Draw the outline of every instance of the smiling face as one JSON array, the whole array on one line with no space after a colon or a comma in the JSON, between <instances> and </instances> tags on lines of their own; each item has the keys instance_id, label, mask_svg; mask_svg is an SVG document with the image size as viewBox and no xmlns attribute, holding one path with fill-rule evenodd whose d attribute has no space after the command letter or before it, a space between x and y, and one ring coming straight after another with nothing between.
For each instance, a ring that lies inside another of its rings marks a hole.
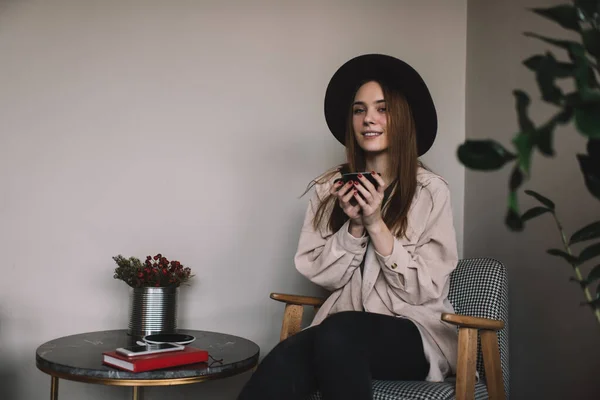
<instances>
[{"instance_id":1,"label":"smiling face","mask_svg":"<svg viewBox=\"0 0 600 400\"><path fill-rule=\"evenodd\" d=\"M389 135L387 129L387 109L382 88L377 82L371 81L362 85L356 93L352 107L352 122L355 138L359 145L365 152L378 153L386 151L389 146Z\"/></svg>"}]
</instances>

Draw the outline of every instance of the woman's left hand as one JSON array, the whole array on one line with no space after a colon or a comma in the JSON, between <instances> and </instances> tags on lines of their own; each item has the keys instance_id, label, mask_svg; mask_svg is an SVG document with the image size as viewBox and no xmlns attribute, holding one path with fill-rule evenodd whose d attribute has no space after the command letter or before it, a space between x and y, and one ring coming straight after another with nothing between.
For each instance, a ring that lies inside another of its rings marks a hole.
<instances>
[{"instance_id":1,"label":"woman's left hand","mask_svg":"<svg viewBox=\"0 0 600 400\"><path fill-rule=\"evenodd\" d=\"M355 185L355 192L354 196L362 210L362 221L365 229L382 221L381 208L384 195L385 183L379 174L372 172L371 174L379 184L377 190L375 187L366 177L359 175L359 179L362 184Z\"/></svg>"}]
</instances>

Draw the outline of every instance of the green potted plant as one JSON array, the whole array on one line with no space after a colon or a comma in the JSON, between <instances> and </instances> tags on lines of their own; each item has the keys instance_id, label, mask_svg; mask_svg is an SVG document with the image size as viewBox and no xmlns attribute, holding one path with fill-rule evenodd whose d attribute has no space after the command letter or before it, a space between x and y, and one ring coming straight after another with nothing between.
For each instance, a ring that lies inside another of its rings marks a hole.
<instances>
[{"instance_id":1,"label":"green potted plant","mask_svg":"<svg viewBox=\"0 0 600 400\"><path fill-rule=\"evenodd\" d=\"M541 215L548 215L554 218L563 245L561 249L549 249L547 253L562 258L573 267L574 275L571 279L581 287L585 300L582 304L589 306L600 324L600 264L590 268L586 274L583 266L594 259L596 263L600 254L600 220L592 221L569 236L565 231L558 217L555 205L549 198L531 190L525 190L524 193L535 198L540 204L522 213L518 203L518 193L531 175L532 154L537 151L547 157L554 157L553 133L559 126L574 123L576 133L584 136L587 141L586 153L576 155L582 175L582 183L593 197L600 200L600 87L599 83L600 41L600 0L575 0L571 3L547 8L536 8L531 11L558 24L563 28L578 33L578 41L550 38L526 31L524 36L539 39L566 54L566 60L560 60L549 50L542 54L535 54L523 61L524 66L533 72L543 101L555 107L556 111L550 119L540 124L533 123L528 114L530 96L524 90L514 90L519 130L513 137L514 152L509 151L494 139L476 140L467 140L459 146L457 153L458 159L466 168L482 171L495 171L512 162L512 173L509 180L505 223L511 231L523 231L526 222ZM571 80L574 84L574 90L566 92L557 85L560 80ZM574 248L580 245L585 245L579 252Z\"/></svg>"},{"instance_id":2,"label":"green potted plant","mask_svg":"<svg viewBox=\"0 0 600 400\"><path fill-rule=\"evenodd\" d=\"M135 257L126 258L121 255L113 257L117 265L114 271L114 278L125 282L130 288L129 319L129 328L128 333L133 336L142 336L159 333L175 333L177 329L177 316L179 287L189 281L193 276L190 268L175 260L170 261L160 253L154 256L147 256L145 262Z\"/></svg>"}]
</instances>

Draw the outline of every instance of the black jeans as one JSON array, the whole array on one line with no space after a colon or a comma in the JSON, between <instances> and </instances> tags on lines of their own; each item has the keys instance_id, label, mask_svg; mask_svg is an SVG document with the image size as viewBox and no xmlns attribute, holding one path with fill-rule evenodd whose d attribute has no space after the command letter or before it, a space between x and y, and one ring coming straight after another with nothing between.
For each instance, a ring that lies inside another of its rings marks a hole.
<instances>
[{"instance_id":1,"label":"black jeans","mask_svg":"<svg viewBox=\"0 0 600 400\"><path fill-rule=\"evenodd\" d=\"M372 399L371 379L392 380L423 380L428 373L429 364L424 355L421 336L416 326L410 320L366 312L339 312L325 319L321 324L302 331L279 343L263 360L240 394L237 400L303 400L314 391L320 390L325 400Z\"/></svg>"}]
</instances>

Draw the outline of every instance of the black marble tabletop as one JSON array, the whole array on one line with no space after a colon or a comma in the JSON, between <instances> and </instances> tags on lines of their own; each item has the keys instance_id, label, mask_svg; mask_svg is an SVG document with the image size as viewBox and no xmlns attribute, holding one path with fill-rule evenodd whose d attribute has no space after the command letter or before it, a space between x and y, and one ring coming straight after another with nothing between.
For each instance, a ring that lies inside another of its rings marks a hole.
<instances>
[{"instance_id":1,"label":"black marble tabletop","mask_svg":"<svg viewBox=\"0 0 600 400\"><path fill-rule=\"evenodd\" d=\"M236 336L214 332L179 329L178 333L193 335L197 340L187 345L208 351L211 357L208 362L193 364L158 370L135 373L110 367L102 363L102 352L114 350L119 347L132 346L141 338L129 336L126 330L115 330L92 332L63 337L47 342L36 349L36 366L43 371L66 379L105 380L148 380L193 378L214 379L233 375L244 372L254 367L258 363L259 353L259 347L252 341Z\"/></svg>"}]
</instances>

